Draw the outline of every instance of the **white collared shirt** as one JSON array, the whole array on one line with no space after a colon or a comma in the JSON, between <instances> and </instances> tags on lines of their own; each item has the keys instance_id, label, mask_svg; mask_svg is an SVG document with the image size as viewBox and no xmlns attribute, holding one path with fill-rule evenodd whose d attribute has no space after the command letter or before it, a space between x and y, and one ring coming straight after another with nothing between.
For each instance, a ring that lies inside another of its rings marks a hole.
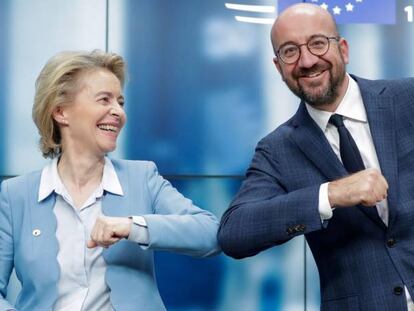
<instances>
[{"instance_id":1,"label":"white collared shirt","mask_svg":"<svg viewBox=\"0 0 414 311\"><path fill-rule=\"evenodd\" d=\"M57 168L57 159L53 160L42 172L39 190L39 201L43 200L53 192L57 193L54 211L57 222L56 235L59 247L57 258L60 270L59 280L57 285L58 294L53 311L113 311L109 298L109 289L105 281L106 263L102 255L102 247L96 247L92 249L87 248L86 244L89 239L93 227L98 216L102 215L102 197L105 191L122 196L123 192L113 165L109 159L105 157L105 163L103 171L102 182L80 208L75 207L71 197L60 179Z\"/></svg>"},{"instance_id":2,"label":"white collared shirt","mask_svg":"<svg viewBox=\"0 0 414 311\"><path fill-rule=\"evenodd\" d=\"M343 116L344 124L352 136L360 152L363 161L366 168L375 168L381 171L369 126L365 109L359 88L356 82L348 75L348 87L344 97L340 103L335 113ZM339 136L337 128L328 122L333 113L316 109L307 104L306 105L308 112L312 118L322 130L335 153L341 162L339 143ZM333 215L332 210L328 198L328 183L321 185L319 196L319 210L322 220L330 219ZM388 223L388 205L386 199L377 204L377 209L380 217L387 226Z\"/></svg>"},{"instance_id":3,"label":"white collared shirt","mask_svg":"<svg viewBox=\"0 0 414 311\"><path fill-rule=\"evenodd\" d=\"M97 247L89 250L86 245L93 227L98 216L102 215L102 199L104 191L123 196L123 191L115 170L109 158L105 158L105 162L101 184L97 188L79 209L74 206L72 199L62 182L58 174L57 165L58 160L54 159L50 164L43 169L41 177L38 198L39 203L54 192L57 194L54 212L57 222L56 236L58 241L59 249L57 258L60 270L58 285L58 296L54 306L54 311L113 311L109 298L109 289L105 281L106 263L102 255L102 247ZM149 243L149 236L144 217L140 216L132 216L134 222L128 239L140 244L145 248Z\"/></svg>"}]
</instances>

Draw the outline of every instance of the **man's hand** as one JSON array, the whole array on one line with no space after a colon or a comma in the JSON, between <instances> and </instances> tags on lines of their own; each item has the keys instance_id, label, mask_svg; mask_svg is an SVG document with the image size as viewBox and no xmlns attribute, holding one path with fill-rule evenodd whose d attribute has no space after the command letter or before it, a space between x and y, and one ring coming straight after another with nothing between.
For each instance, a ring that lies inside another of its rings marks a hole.
<instances>
[{"instance_id":1,"label":"man's hand","mask_svg":"<svg viewBox=\"0 0 414 311\"><path fill-rule=\"evenodd\" d=\"M128 237L130 233L132 223L132 219L125 217L117 217L99 216L96 221L92 230L91 235L91 239L88 241L87 246L89 248L93 248L97 246L101 246L106 248L124 238Z\"/></svg>"},{"instance_id":2,"label":"man's hand","mask_svg":"<svg viewBox=\"0 0 414 311\"><path fill-rule=\"evenodd\" d=\"M349 176L329 183L328 186L328 196L331 207L346 207L361 204L365 206L374 206L383 200L387 197L388 184L383 175L376 169L367 169Z\"/></svg>"}]
</instances>

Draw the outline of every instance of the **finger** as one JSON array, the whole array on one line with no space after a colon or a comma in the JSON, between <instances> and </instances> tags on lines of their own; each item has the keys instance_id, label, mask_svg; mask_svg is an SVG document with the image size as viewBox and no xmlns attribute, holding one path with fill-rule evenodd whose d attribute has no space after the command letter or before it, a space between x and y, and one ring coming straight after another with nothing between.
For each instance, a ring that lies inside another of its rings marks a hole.
<instances>
[{"instance_id":1,"label":"finger","mask_svg":"<svg viewBox=\"0 0 414 311\"><path fill-rule=\"evenodd\" d=\"M115 230L110 225L106 225L101 232L101 238L104 240L108 240L115 236Z\"/></svg>"},{"instance_id":2,"label":"finger","mask_svg":"<svg viewBox=\"0 0 414 311\"><path fill-rule=\"evenodd\" d=\"M114 244L121 240L122 239L116 238L111 238L111 239L107 241L107 245L109 246Z\"/></svg>"},{"instance_id":3,"label":"finger","mask_svg":"<svg viewBox=\"0 0 414 311\"><path fill-rule=\"evenodd\" d=\"M94 248L98 246L98 244L93 240L89 240L87 243L87 247L90 248Z\"/></svg>"},{"instance_id":4,"label":"finger","mask_svg":"<svg viewBox=\"0 0 414 311\"><path fill-rule=\"evenodd\" d=\"M377 188L379 187L377 186L373 185L375 186L370 186L366 189L364 189L362 196L361 204L364 206L371 207L376 205L381 195L381 191Z\"/></svg>"},{"instance_id":5,"label":"finger","mask_svg":"<svg viewBox=\"0 0 414 311\"><path fill-rule=\"evenodd\" d=\"M96 245L97 246L102 246L105 244L106 236L105 238L105 233L102 229L101 227L97 228L91 233L90 240L93 241Z\"/></svg>"},{"instance_id":6,"label":"finger","mask_svg":"<svg viewBox=\"0 0 414 311\"><path fill-rule=\"evenodd\" d=\"M381 201L384 193L382 188L381 185L377 185L379 184L375 185L374 186L371 191L369 195L369 200L371 204L371 205L375 206L377 203Z\"/></svg>"},{"instance_id":7,"label":"finger","mask_svg":"<svg viewBox=\"0 0 414 311\"><path fill-rule=\"evenodd\" d=\"M100 241L90 240L89 240L87 244L88 248L102 247L106 248L114 243L114 241L98 240Z\"/></svg>"},{"instance_id":8,"label":"finger","mask_svg":"<svg viewBox=\"0 0 414 311\"><path fill-rule=\"evenodd\" d=\"M381 175L381 179L383 182L386 188L388 189L389 186L387 181L383 175Z\"/></svg>"},{"instance_id":9,"label":"finger","mask_svg":"<svg viewBox=\"0 0 414 311\"><path fill-rule=\"evenodd\" d=\"M91 240L97 241L101 235L102 229L102 221L101 223L99 216L97 220L96 220L91 232L90 237L91 235Z\"/></svg>"},{"instance_id":10,"label":"finger","mask_svg":"<svg viewBox=\"0 0 414 311\"><path fill-rule=\"evenodd\" d=\"M388 185L385 179L385 178L382 177L380 181L380 184L378 188L378 196L380 201L384 200L387 196L388 189Z\"/></svg>"},{"instance_id":11,"label":"finger","mask_svg":"<svg viewBox=\"0 0 414 311\"><path fill-rule=\"evenodd\" d=\"M108 240L106 240L99 242L99 246L101 246L107 248L112 245L119 241L121 239L116 238L112 238Z\"/></svg>"},{"instance_id":12,"label":"finger","mask_svg":"<svg viewBox=\"0 0 414 311\"><path fill-rule=\"evenodd\" d=\"M385 187L382 185L380 186L379 186L373 190L373 205L375 205L380 202L387 198L387 192Z\"/></svg>"}]
</instances>

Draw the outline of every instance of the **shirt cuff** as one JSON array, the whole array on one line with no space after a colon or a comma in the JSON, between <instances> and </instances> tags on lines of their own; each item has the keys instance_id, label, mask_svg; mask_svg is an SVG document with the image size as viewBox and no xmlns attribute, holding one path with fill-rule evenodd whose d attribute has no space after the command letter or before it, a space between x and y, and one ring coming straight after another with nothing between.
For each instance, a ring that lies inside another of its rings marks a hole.
<instances>
[{"instance_id":1,"label":"shirt cuff","mask_svg":"<svg viewBox=\"0 0 414 311\"><path fill-rule=\"evenodd\" d=\"M135 242L143 246L148 246L149 244L149 234L147 226L147 224L144 217L142 216L133 216L129 217L131 218L133 222L130 233L127 240Z\"/></svg>"},{"instance_id":2,"label":"shirt cuff","mask_svg":"<svg viewBox=\"0 0 414 311\"><path fill-rule=\"evenodd\" d=\"M328 183L325 183L320 186L319 193L319 205L318 207L320 216L322 223L325 221L330 219L333 215L333 210L330 205L328 195Z\"/></svg>"}]
</instances>

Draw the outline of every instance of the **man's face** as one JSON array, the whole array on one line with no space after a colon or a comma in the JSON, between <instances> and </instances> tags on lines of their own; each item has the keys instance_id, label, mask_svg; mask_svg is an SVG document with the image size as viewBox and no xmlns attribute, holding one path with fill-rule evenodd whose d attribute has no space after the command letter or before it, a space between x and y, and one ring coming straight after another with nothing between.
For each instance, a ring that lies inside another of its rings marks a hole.
<instances>
[{"instance_id":1,"label":"man's face","mask_svg":"<svg viewBox=\"0 0 414 311\"><path fill-rule=\"evenodd\" d=\"M346 91L347 84L345 80L346 75L345 70L345 66L348 61L348 47L346 42L342 37L339 41L333 40L329 40L329 48L325 55L319 56L314 55L310 53L306 45L300 46L300 56L297 62L290 64L285 64L279 57L274 59L275 64L283 79L292 92L300 98L316 108L327 110L333 110L332 107L336 108ZM309 14L294 14L286 18L282 17L278 23L272 35L273 41L276 42L276 50L287 43L293 43L299 45L307 43L310 38L316 35L322 35L328 37L337 37L335 26L330 18L325 15Z\"/></svg>"}]
</instances>

